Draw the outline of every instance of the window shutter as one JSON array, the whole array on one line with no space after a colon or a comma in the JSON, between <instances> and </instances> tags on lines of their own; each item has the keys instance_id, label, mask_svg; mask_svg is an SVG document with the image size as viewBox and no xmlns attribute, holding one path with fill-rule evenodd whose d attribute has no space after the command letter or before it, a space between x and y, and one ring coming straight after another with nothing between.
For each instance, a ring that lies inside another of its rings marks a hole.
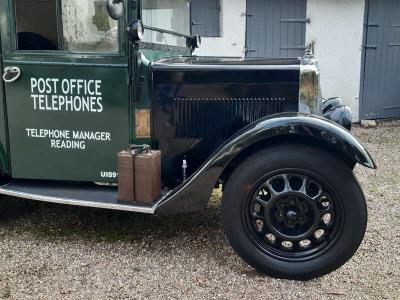
<instances>
[{"instance_id":1,"label":"window shutter","mask_svg":"<svg viewBox=\"0 0 400 300\"><path fill-rule=\"evenodd\" d=\"M191 8L192 18L192 35L199 35L203 37L216 37L220 36L220 0L192 0Z\"/></svg>"}]
</instances>

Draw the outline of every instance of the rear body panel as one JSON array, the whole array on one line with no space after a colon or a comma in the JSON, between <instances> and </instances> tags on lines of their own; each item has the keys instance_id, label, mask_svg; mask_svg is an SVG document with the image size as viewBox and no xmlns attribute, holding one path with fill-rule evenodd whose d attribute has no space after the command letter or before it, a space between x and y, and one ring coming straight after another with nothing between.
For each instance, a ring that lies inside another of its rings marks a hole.
<instances>
[{"instance_id":1,"label":"rear body panel","mask_svg":"<svg viewBox=\"0 0 400 300\"><path fill-rule=\"evenodd\" d=\"M151 66L152 76L152 89L153 139L155 147L161 149L163 153L163 181L168 187L173 187L180 183L182 178L181 166L184 158L188 161L188 174L195 172L221 144L242 128L268 115L284 112L298 112L300 59L273 59L269 60L251 59L217 58L191 57L177 57L157 61Z\"/></svg>"}]
</instances>

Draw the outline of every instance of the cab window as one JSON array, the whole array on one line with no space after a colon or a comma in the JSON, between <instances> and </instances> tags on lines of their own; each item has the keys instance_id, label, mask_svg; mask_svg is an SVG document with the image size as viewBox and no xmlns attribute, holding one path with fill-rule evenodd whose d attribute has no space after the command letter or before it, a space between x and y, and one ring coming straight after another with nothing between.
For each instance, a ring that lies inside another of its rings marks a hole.
<instances>
[{"instance_id":1,"label":"cab window","mask_svg":"<svg viewBox=\"0 0 400 300\"><path fill-rule=\"evenodd\" d=\"M29 1L25 0L15 0L15 10L16 24L17 42L18 50L55 50L59 49L59 40L57 27L56 0L45 0L41 1L33 0Z\"/></svg>"},{"instance_id":2,"label":"cab window","mask_svg":"<svg viewBox=\"0 0 400 300\"><path fill-rule=\"evenodd\" d=\"M79 52L114 52L118 51L118 22L110 18L106 10L106 1L96 0L61 0L62 20L63 27L62 29L64 50Z\"/></svg>"},{"instance_id":3,"label":"cab window","mask_svg":"<svg viewBox=\"0 0 400 300\"><path fill-rule=\"evenodd\" d=\"M190 35L190 1L186 0L142 0L142 19L145 26L146 27L144 39L145 42L178 46L186 46L186 39L181 36L184 35Z\"/></svg>"},{"instance_id":4,"label":"cab window","mask_svg":"<svg viewBox=\"0 0 400 300\"><path fill-rule=\"evenodd\" d=\"M119 30L117 21L112 20L106 12L106 0L15 0L16 31L17 35L17 50L60 50L72 52L118 52L119 48L118 37Z\"/></svg>"}]
</instances>

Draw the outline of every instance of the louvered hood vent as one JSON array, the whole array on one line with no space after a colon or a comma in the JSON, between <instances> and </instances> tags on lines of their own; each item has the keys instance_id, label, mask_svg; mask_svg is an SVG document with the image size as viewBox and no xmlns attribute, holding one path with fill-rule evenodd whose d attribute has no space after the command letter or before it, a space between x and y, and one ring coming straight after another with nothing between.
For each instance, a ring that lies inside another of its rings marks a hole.
<instances>
[{"instance_id":1,"label":"louvered hood vent","mask_svg":"<svg viewBox=\"0 0 400 300\"><path fill-rule=\"evenodd\" d=\"M265 116L275 113L284 111L286 106L287 100L282 97L278 98L260 97L262 98L174 98L173 103L174 112L173 116L176 138L202 138L206 137L221 138L228 138L245 126Z\"/></svg>"}]
</instances>

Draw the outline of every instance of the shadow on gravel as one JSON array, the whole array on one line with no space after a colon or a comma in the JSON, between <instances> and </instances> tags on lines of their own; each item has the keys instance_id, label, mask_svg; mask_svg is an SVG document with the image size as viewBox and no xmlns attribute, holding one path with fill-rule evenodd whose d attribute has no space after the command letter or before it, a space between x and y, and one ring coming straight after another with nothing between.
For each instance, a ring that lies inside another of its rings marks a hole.
<instances>
[{"instance_id":1,"label":"shadow on gravel","mask_svg":"<svg viewBox=\"0 0 400 300\"><path fill-rule=\"evenodd\" d=\"M31 215L35 210L39 206L35 202L27 200L2 196L0 194L0 224L16 221L15 220L22 217ZM14 200L8 200L12 199Z\"/></svg>"},{"instance_id":2,"label":"shadow on gravel","mask_svg":"<svg viewBox=\"0 0 400 300\"><path fill-rule=\"evenodd\" d=\"M60 205L23 200L16 198L0 196L0 227L8 230L10 234L12 231L23 232L41 239L61 240L78 238L91 240L92 239L111 242L122 241L126 242L133 241L137 242L148 237L160 240L167 240L185 234L197 234L201 231L221 231L220 216L220 210L217 206L208 208L205 212L201 213L170 216L156 216L98 209Z\"/></svg>"}]
</instances>

